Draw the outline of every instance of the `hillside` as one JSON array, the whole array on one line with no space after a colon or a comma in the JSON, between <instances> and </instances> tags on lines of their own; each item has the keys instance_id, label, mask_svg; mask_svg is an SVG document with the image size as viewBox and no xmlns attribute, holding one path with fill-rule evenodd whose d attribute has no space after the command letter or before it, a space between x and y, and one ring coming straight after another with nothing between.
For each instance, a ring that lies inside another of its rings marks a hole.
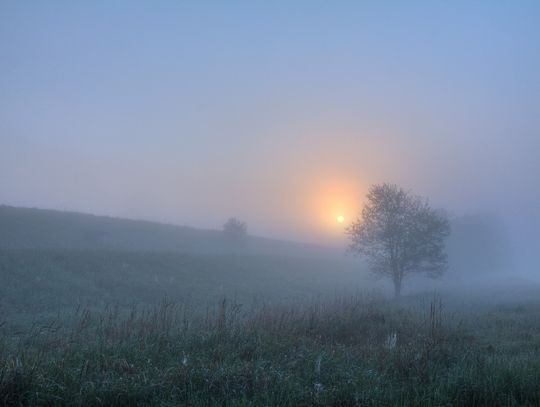
<instances>
[{"instance_id":1,"label":"hillside","mask_svg":"<svg viewBox=\"0 0 540 407\"><path fill-rule=\"evenodd\" d=\"M312 245L248 236L244 241L230 241L219 231L197 229L171 225L49 210L18 208L0 205L0 277L3 282L0 286L0 308L4 317L10 320L32 319L65 310L73 310L77 305L100 306L112 303L128 307L134 304L148 305L166 298L178 301L186 301L201 309L225 296L234 296L248 302L256 298L268 301L285 301L315 295L322 292L341 291L346 287L353 289L364 287L368 277L357 260L344 257L342 252Z\"/></svg>"},{"instance_id":2,"label":"hillside","mask_svg":"<svg viewBox=\"0 0 540 407\"><path fill-rule=\"evenodd\" d=\"M301 257L341 257L344 251L314 245L249 236L243 241L229 241L219 230L205 230L146 221L124 219L61 211L13 207L0 205L0 249L53 249L76 250L161 251L197 254L230 254L275 255Z\"/></svg>"}]
</instances>

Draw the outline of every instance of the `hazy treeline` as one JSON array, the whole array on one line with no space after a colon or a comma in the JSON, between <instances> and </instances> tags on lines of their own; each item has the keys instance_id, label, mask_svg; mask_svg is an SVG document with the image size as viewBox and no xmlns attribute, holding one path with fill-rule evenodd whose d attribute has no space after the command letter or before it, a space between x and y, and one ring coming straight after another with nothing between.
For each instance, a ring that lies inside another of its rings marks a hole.
<instances>
[{"instance_id":1,"label":"hazy treeline","mask_svg":"<svg viewBox=\"0 0 540 407\"><path fill-rule=\"evenodd\" d=\"M512 273L512 250L508 234L502 221L494 215L478 214L469 215L453 219L452 224L452 232L446 243L449 260L449 268L452 275L462 278L478 275L480 277L487 277L491 274Z\"/></svg>"}]
</instances>

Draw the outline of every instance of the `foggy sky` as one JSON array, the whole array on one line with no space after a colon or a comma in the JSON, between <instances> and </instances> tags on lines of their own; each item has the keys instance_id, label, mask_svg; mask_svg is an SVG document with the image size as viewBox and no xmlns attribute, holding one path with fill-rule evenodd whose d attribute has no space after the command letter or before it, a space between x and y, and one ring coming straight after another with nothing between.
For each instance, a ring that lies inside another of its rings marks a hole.
<instances>
[{"instance_id":1,"label":"foggy sky","mask_svg":"<svg viewBox=\"0 0 540 407\"><path fill-rule=\"evenodd\" d=\"M454 216L482 211L498 214L505 222L521 255L533 255L539 248L537 230L540 226L540 25L540 3L532 1L424 2L178 2L35 2L3 1L0 5L0 204L61 209L170 222L208 228L218 228L229 215L247 220L251 233L292 239L341 244L344 236L334 217L342 213L349 221L361 209L363 196L371 183L389 181L429 197L434 206L446 208Z\"/></svg>"}]
</instances>

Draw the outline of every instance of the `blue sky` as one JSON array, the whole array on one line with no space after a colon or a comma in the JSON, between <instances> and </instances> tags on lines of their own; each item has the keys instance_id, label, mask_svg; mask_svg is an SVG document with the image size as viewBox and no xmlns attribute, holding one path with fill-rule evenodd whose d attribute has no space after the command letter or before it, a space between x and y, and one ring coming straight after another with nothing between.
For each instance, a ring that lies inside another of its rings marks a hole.
<instances>
[{"instance_id":1,"label":"blue sky","mask_svg":"<svg viewBox=\"0 0 540 407\"><path fill-rule=\"evenodd\" d=\"M526 1L298 2L73 2L3 1L0 5L0 203L63 209L173 222L202 227L219 227L231 214L246 219L253 233L309 241L342 242L342 231L334 222L337 213L352 219L360 208L368 184L390 180L431 198L432 202L456 215L485 211L498 213L517 236L533 236L540 223L540 156L540 2Z\"/></svg>"}]
</instances>

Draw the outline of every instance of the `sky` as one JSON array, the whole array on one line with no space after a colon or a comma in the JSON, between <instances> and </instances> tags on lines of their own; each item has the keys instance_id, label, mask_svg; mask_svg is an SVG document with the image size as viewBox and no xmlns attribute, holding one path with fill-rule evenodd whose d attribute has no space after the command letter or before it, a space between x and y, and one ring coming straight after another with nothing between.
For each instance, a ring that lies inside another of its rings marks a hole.
<instances>
[{"instance_id":1,"label":"sky","mask_svg":"<svg viewBox=\"0 0 540 407\"><path fill-rule=\"evenodd\" d=\"M86 2L0 1L0 204L69 210L166 222L205 228L219 228L230 215L246 220L251 234L331 244L343 244L343 225L335 221L340 214L350 223L361 210L366 189L373 183L391 182L429 198L433 206L447 209L452 216L488 211L500 217L512 235L515 247L530 255L537 253L540 216L540 1L295 1L232 1Z\"/></svg>"}]
</instances>

